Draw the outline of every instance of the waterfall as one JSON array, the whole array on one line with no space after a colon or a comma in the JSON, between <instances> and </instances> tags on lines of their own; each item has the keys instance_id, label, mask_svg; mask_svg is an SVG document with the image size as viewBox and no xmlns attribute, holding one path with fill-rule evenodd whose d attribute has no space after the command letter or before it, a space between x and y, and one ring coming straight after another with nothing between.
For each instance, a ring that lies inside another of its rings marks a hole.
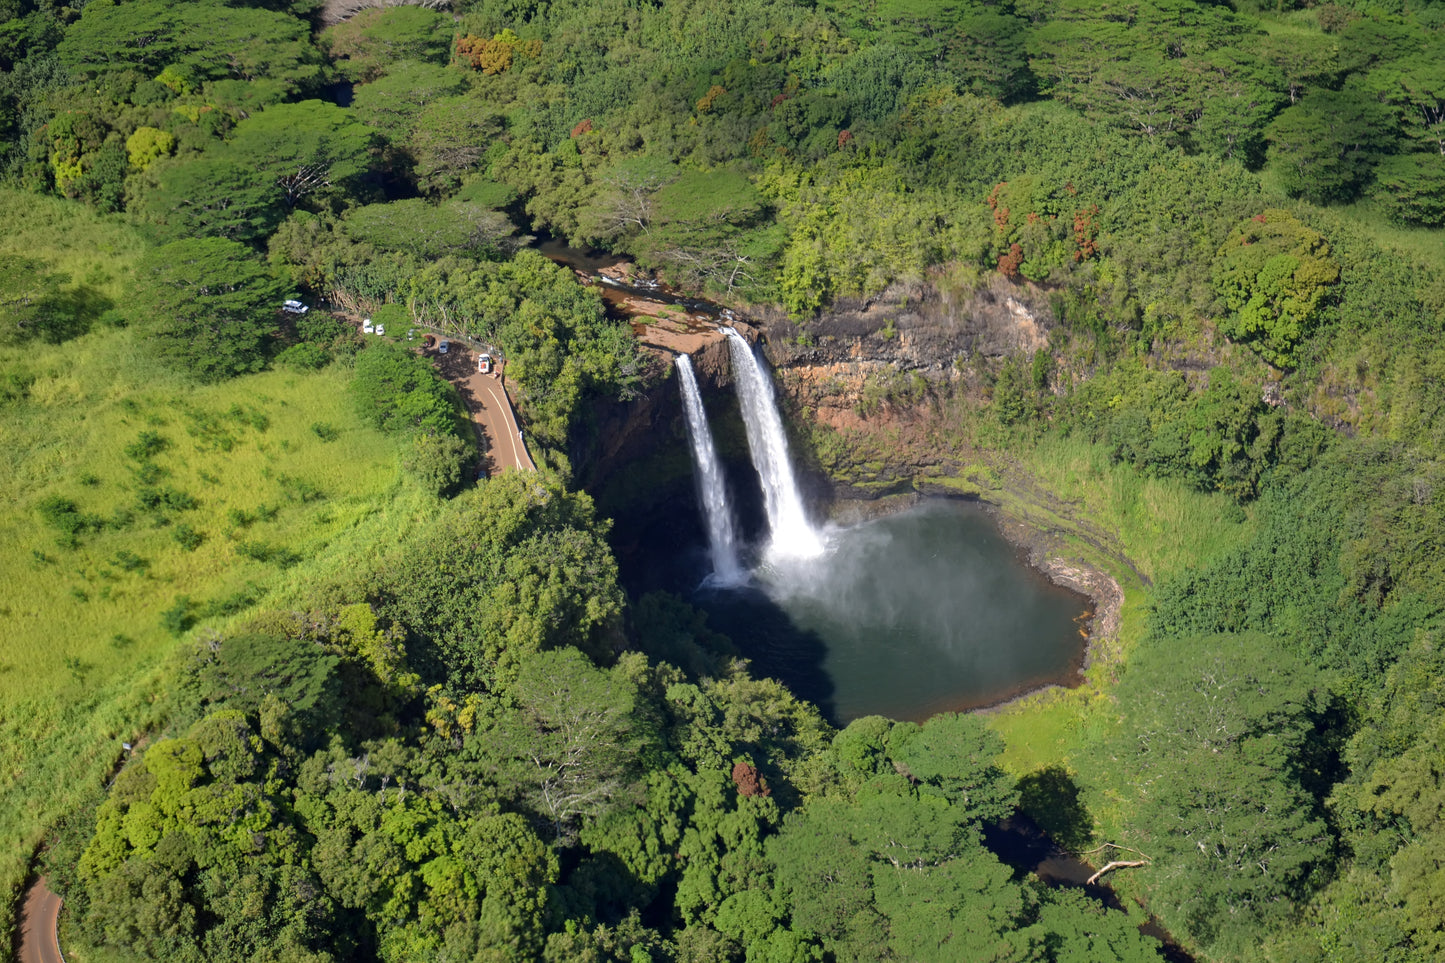
<instances>
[{"instance_id":1,"label":"waterfall","mask_svg":"<svg viewBox=\"0 0 1445 963\"><path fill-rule=\"evenodd\" d=\"M752 460L761 480L771 535L767 555L778 557L807 558L822 554L822 541L807 519L793 473L784 430L776 405L770 377L747 342L732 328L723 328L727 335Z\"/></svg>"},{"instance_id":2,"label":"waterfall","mask_svg":"<svg viewBox=\"0 0 1445 963\"><path fill-rule=\"evenodd\" d=\"M675 360L682 391L695 470L698 481L707 529L714 580L725 585L738 585L746 581L746 575L738 559L736 535L723 477L690 358L687 354L682 354Z\"/></svg>"}]
</instances>

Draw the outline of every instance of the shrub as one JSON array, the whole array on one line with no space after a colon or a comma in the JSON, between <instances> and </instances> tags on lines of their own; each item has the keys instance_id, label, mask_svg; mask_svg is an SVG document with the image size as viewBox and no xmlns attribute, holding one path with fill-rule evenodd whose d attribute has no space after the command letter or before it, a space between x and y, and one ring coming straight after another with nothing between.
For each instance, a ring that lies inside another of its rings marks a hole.
<instances>
[{"instance_id":1,"label":"shrub","mask_svg":"<svg viewBox=\"0 0 1445 963\"><path fill-rule=\"evenodd\" d=\"M77 504L72 500L53 493L38 504L37 509L44 523L57 532L57 544L65 548L73 548L79 545L79 536L87 532L103 530L105 523L99 516L81 512Z\"/></svg>"},{"instance_id":2,"label":"shrub","mask_svg":"<svg viewBox=\"0 0 1445 963\"><path fill-rule=\"evenodd\" d=\"M437 434L455 434L458 421L454 392L450 385L440 379L427 361L399 345L383 342L369 347L358 356L352 390L358 401L362 415L383 430L391 432L406 431Z\"/></svg>"},{"instance_id":3,"label":"shrub","mask_svg":"<svg viewBox=\"0 0 1445 963\"><path fill-rule=\"evenodd\" d=\"M275 363L280 367L302 370L319 370L331 362L331 356L321 347L312 343L299 343L286 348L276 356Z\"/></svg>"},{"instance_id":4,"label":"shrub","mask_svg":"<svg viewBox=\"0 0 1445 963\"><path fill-rule=\"evenodd\" d=\"M336 427L324 422L315 422L310 427L311 431L320 439L324 442L331 442L337 439L341 433Z\"/></svg>"},{"instance_id":5,"label":"shrub","mask_svg":"<svg viewBox=\"0 0 1445 963\"><path fill-rule=\"evenodd\" d=\"M403 467L427 490L440 496L452 495L460 486L464 477L464 469L468 454L468 447L463 440L453 435L434 435L429 434L415 436L403 460Z\"/></svg>"},{"instance_id":6,"label":"shrub","mask_svg":"<svg viewBox=\"0 0 1445 963\"><path fill-rule=\"evenodd\" d=\"M258 432L264 433L268 429L270 424L269 417L259 409L242 406L236 402L228 409L227 414L231 419L252 428Z\"/></svg>"},{"instance_id":7,"label":"shrub","mask_svg":"<svg viewBox=\"0 0 1445 963\"><path fill-rule=\"evenodd\" d=\"M119 550L110 557L110 563L124 571L131 572L143 572L149 569L150 561L128 550Z\"/></svg>"},{"instance_id":8,"label":"shrub","mask_svg":"<svg viewBox=\"0 0 1445 963\"><path fill-rule=\"evenodd\" d=\"M166 469L151 461L142 461L131 470L137 482L144 487L154 485L169 474Z\"/></svg>"},{"instance_id":9,"label":"shrub","mask_svg":"<svg viewBox=\"0 0 1445 963\"><path fill-rule=\"evenodd\" d=\"M1324 238L1284 210L1268 210L1240 224L1214 257L1213 284L1233 313L1220 321L1220 330L1234 341L1249 344L1265 361L1280 367L1293 366L1295 349L1318 320L1326 300L1341 274Z\"/></svg>"},{"instance_id":10,"label":"shrub","mask_svg":"<svg viewBox=\"0 0 1445 963\"><path fill-rule=\"evenodd\" d=\"M137 504L141 510L156 513L169 509L175 511L189 511L198 507L198 501L187 493L167 487L143 487L137 490Z\"/></svg>"},{"instance_id":11,"label":"shrub","mask_svg":"<svg viewBox=\"0 0 1445 963\"><path fill-rule=\"evenodd\" d=\"M172 538L187 551L195 552L205 540L206 534L183 522L172 531Z\"/></svg>"},{"instance_id":12,"label":"shrub","mask_svg":"<svg viewBox=\"0 0 1445 963\"><path fill-rule=\"evenodd\" d=\"M160 620L162 627L174 636L178 637L193 627L198 618L195 605L188 595L181 595L176 598L172 606L161 613Z\"/></svg>"},{"instance_id":13,"label":"shrub","mask_svg":"<svg viewBox=\"0 0 1445 963\"><path fill-rule=\"evenodd\" d=\"M288 501L307 504L323 500L327 497L325 491L307 481L283 474L277 479ZM271 515L275 514L276 508L270 508Z\"/></svg>"},{"instance_id":14,"label":"shrub","mask_svg":"<svg viewBox=\"0 0 1445 963\"><path fill-rule=\"evenodd\" d=\"M263 542L237 542L236 547L238 554L256 561L264 563L273 563L284 569L290 567L302 560L300 555L287 549L270 545Z\"/></svg>"}]
</instances>

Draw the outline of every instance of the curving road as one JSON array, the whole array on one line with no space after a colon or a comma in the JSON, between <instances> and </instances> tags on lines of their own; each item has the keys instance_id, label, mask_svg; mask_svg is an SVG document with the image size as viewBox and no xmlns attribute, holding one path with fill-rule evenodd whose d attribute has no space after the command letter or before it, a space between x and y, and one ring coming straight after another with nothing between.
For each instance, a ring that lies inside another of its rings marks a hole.
<instances>
[{"instance_id":1,"label":"curving road","mask_svg":"<svg viewBox=\"0 0 1445 963\"><path fill-rule=\"evenodd\" d=\"M46 880L42 875L29 889L22 905L18 960L22 963L65 963L58 944L58 916L62 902L61 898L49 889Z\"/></svg>"},{"instance_id":2,"label":"curving road","mask_svg":"<svg viewBox=\"0 0 1445 963\"><path fill-rule=\"evenodd\" d=\"M487 435L489 454L493 464L499 468L515 468L534 471L535 467L525 447L508 397L502 387L498 376L474 373L465 382L464 398L468 390L479 403L474 411L474 416Z\"/></svg>"},{"instance_id":3,"label":"curving road","mask_svg":"<svg viewBox=\"0 0 1445 963\"><path fill-rule=\"evenodd\" d=\"M452 341L448 355L438 355L429 342L422 352L433 361L443 375L456 386L480 434L484 453L477 475L492 475L508 469L535 471L535 466L527 451L500 373L482 374L477 369L478 352L464 349L460 343Z\"/></svg>"}]
</instances>

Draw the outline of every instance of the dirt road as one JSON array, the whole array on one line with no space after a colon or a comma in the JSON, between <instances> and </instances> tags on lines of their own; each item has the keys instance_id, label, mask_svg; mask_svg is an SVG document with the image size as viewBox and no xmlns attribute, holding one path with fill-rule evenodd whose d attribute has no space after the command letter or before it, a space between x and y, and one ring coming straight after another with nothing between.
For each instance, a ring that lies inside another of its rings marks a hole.
<instances>
[{"instance_id":1,"label":"dirt road","mask_svg":"<svg viewBox=\"0 0 1445 963\"><path fill-rule=\"evenodd\" d=\"M45 877L40 877L28 890L22 907L18 960L22 963L64 963L58 944L58 916L62 902L61 898L49 889Z\"/></svg>"},{"instance_id":2,"label":"dirt road","mask_svg":"<svg viewBox=\"0 0 1445 963\"><path fill-rule=\"evenodd\" d=\"M535 471L535 466L527 452L511 404L504 391L499 373L483 374L476 369L479 353L464 349L458 342L451 342L448 355L440 355L429 345L423 353L435 362L443 375L457 387L479 433L479 439L485 452L477 476L495 474L508 469Z\"/></svg>"}]
</instances>

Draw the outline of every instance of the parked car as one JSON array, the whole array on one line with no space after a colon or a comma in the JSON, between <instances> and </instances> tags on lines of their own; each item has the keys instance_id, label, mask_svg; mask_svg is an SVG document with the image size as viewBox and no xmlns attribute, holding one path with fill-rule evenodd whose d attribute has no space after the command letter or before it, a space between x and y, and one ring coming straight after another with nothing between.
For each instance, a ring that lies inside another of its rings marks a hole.
<instances>
[{"instance_id":1,"label":"parked car","mask_svg":"<svg viewBox=\"0 0 1445 963\"><path fill-rule=\"evenodd\" d=\"M370 334L374 333L374 326L372 321L369 317L363 320L362 330L366 334Z\"/></svg>"},{"instance_id":2,"label":"parked car","mask_svg":"<svg viewBox=\"0 0 1445 963\"><path fill-rule=\"evenodd\" d=\"M282 309L285 312L295 314L305 314L310 308L299 301L293 299L283 300Z\"/></svg>"},{"instance_id":3,"label":"parked car","mask_svg":"<svg viewBox=\"0 0 1445 963\"><path fill-rule=\"evenodd\" d=\"M416 328L410 328L406 335L406 341L414 341L416 334Z\"/></svg>"},{"instance_id":4,"label":"parked car","mask_svg":"<svg viewBox=\"0 0 1445 963\"><path fill-rule=\"evenodd\" d=\"M375 325L375 334L380 336L385 334L385 328L384 324L379 323Z\"/></svg>"},{"instance_id":5,"label":"parked car","mask_svg":"<svg viewBox=\"0 0 1445 963\"><path fill-rule=\"evenodd\" d=\"M489 374L493 371L493 360L490 354L484 353L478 356L478 373Z\"/></svg>"},{"instance_id":6,"label":"parked car","mask_svg":"<svg viewBox=\"0 0 1445 963\"><path fill-rule=\"evenodd\" d=\"M443 339L438 342L437 350L439 354L448 354L449 348L449 341Z\"/></svg>"}]
</instances>

